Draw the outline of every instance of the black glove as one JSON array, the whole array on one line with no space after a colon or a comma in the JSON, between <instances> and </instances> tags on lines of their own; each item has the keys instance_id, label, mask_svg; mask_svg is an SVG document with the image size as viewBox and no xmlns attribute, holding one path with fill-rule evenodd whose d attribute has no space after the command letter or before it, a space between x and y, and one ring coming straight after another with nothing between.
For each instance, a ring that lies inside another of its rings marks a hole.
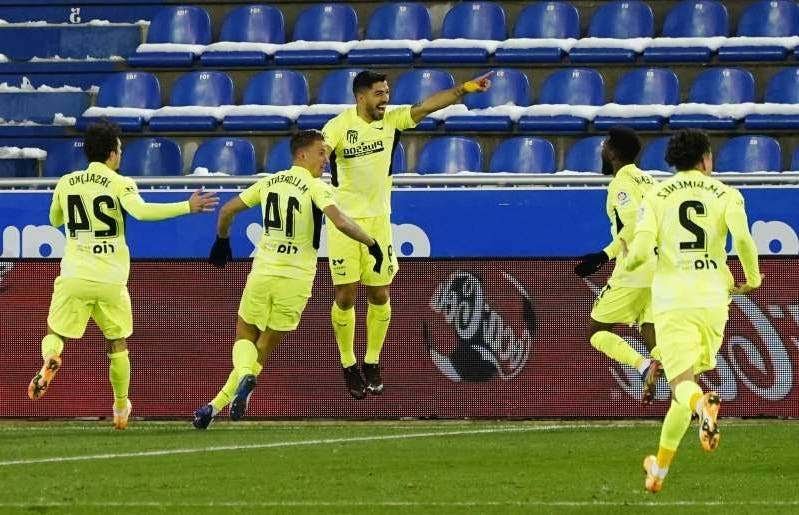
<instances>
[{"instance_id":1,"label":"black glove","mask_svg":"<svg viewBox=\"0 0 799 515\"><path fill-rule=\"evenodd\" d=\"M376 239L372 245L368 246L368 251L370 255L374 257L375 261L375 265L373 267L373 271L379 273L383 262L383 253Z\"/></svg>"},{"instance_id":2,"label":"black glove","mask_svg":"<svg viewBox=\"0 0 799 515\"><path fill-rule=\"evenodd\" d=\"M228 260L232 259L232 251L229 238L225 238L217 237L213 245L208 259L209 263L218 268L223 268L228 261Z\"/></svg>"},{"instance_id":3,"label":"black glove","mask_svg":"<svg viewBox=\"0 0 799 515\"><path fill-rule=\"evenodd\" d=\"M574 269L575 274L581 277L586 277L598 271L603 265L609 261L609 256L603 251L592 253L582 256L580 263L577 264Z\"/></svg>"}]
</instances>

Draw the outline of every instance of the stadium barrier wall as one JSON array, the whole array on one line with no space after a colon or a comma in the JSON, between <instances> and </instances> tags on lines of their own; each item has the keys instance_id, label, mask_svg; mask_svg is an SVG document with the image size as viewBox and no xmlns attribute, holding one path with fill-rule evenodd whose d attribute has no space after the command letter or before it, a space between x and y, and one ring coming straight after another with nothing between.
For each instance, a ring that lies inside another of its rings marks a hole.
<instances>
[{"instance_id":1,"label":"stadium barrier wall","mask_svg":"<svg viewBox=\"0 0 799 515\"><path fill-rule=\"evenodd\" d=\"M653 407L640 405L640 379L634 370L611 363L585 341L585 325L593 300L607 276L601 273L587 282L574 276L572 259L496 259L476 260L403 259L392 289L393 317L382 359L386 389L383 396L354 401L345 391L329 317L333 293L326 261L321 259L313 294L297 331L288 336L264 369L250 404L249 417L623 417L662 416L668 405L667 386L661 381ZM210 400L228 376L238 301L251 263L237 260L220 271L201 261L134 261L129 284L133 304L135 332L129 340L132 369L131 397L136 417L188 417L195 408ZM26 398L27 383L41 364L40 349L53 282L59 268L57 260L1 260L0 309L0 417L82 417L109 416L112 400L103 338L92 324L83 339L67 343L62 370L45 397L33 403ZM725 416L799 417L799 257L763 259L764 285L749 297L734 297L716 371L703 375L702 386L719 391ZM358 304L357 355L363 356L365 305ZM631 329L624 332L641 349L643 345ZM731 264L737 279L743 278L737 261Z\"/></svg>"}]
</instances>

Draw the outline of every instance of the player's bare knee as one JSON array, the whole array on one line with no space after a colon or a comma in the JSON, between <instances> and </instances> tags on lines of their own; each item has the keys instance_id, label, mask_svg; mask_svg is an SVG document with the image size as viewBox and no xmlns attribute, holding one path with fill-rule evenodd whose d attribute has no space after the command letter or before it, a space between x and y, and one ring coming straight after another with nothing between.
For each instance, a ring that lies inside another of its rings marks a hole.
<instances>
[{"instance_id":1,"label":"player's bare knee","mask_svg":"<svg viewBox=\"0 0 799 515\"><path fill-rule=\"evenodd\" d=\"M367 294L368 302L374 305L383 305L389 302L390 299L389 294L389 286L382 286L378 287L367 287Z\"/></svg>"},{"instance_id":2,"label":"player's bare knee","mask_svg":"<svg viewBox=\"0 0 799 515\"><path fill-rule=\"evenodd\" d=\"M121 338L114 340L109 340L107 346L109 354L113 354L127 350L126 338Z\"/></svg>"},{"instance_id":3,"label":"player's bare knee","mask_svg":"<svg viewBox=\"0 0 799 515\"><path fill-rule=\"evenodd\" d=\"M260 333L259 329L254 325L250 324L245 321L240 316L237 318L236 331L236 335L235 337L236 341L244 339L250 341L254 343L259 339Z\"/></svg>"},{"instance_id":4,"label":"player's bare knee","mask_svg":"<svg viewBox=\"0 0 799 515\"><path fill-rule=\"evenodd\" d=\"M353 283L351 284L335 286L335 301L338 307L343 310L351 309L354 306L357 294L357 283Z\"/></svg>"}]
</instances>

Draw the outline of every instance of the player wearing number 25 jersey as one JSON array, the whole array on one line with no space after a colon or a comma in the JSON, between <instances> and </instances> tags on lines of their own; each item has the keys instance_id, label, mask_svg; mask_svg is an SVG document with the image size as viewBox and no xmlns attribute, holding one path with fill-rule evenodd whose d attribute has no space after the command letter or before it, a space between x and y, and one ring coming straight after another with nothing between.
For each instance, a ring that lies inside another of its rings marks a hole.
<instances>
[{"instance_id":1,"label":"player wearing number 25 jersey","mask_svg":"<svg viewBox=\"0 0 799 515\"><path fill-rule=\"evenodd\" d=\"M131 304L126 285L129 273L130 257L125 237L125 212L140 220L160 220L194 212L212 211L219 201L211 194L195 193L188 201L164 204L148 203L141 198L133 181L117 173L122 154L119 129L115 125L103 123L89 127L84 140L84 150L90 163L87 170L69 173L61 178L56 185L50 210L50 221L53 226L65 225L66 241L60 276L56 278L47 321L48 333L42 341L43 367L30 383L28 393L31 399L38 399L45 393L61 364L61 355L65 340L81 338L90 318L94 320L108 342L108 355L110 359L110 378L115 396L114 424L117 429L125 429L132 408L128 396L130 369L126 340L132 333L132 319Z\"/></svg>"},{"instance_id":2,"label":"player wearing number 25 jersey","mask_svg":"<svg viewBox=\"0 0 799 515\"><path fill-rule=\"evenodd\" d=\"M690 422L692 411L699 417L701 446L707 451L715 450L719 441L717 421L721 398L714 392L703 393L696 379L700 373L715 368L717 352L721 346L728 314L729 295L749 292L761 284L757 249L750 234L742 194L710 176L713 165L709 139L702 131L685 130L672 137L667 148L666 161L677 169L678 173L655 187L645 197L640 209L636 232L626 264L629 271L644 263L651 248L657 245L658 257L652 285L652 300L659 355L673 393L671 406L664 420L658 454L646 457L644 464L647 475L645 486L651 493L659 491L677 448ZM747 284L735 286L727 264L726 244L728 231L741 261Z\"/></svg>"},{"instance_id":3,"label":"player wearing number 25 jersey","mask_svg":"<svg viewBox=\"0 0 799 515\"><path fill-rule=\"evenodd\" d=\"M337 208L331 188L319 178L328 160L322 132L310 130L293 135L290 144L293 160L291 168L260 180L223 206L220 212L216 239L209 259L214 266L223 267L232 254L229 239L229 229L235 214L257 205L261 207L263 231L240 303L233 354L233 369L222 389L213 400L195 411L193 425L199 429L205 429L219 412L230 402L230 418L237 421L244 416L250 395L256 384L256 379L268 357L286 333L295 330L309 298L317 267L317 255L323 214L344 234L366 246L374 272L379 273L383 263L383 253L377 241Z\"/></svg>"}]
</instances>

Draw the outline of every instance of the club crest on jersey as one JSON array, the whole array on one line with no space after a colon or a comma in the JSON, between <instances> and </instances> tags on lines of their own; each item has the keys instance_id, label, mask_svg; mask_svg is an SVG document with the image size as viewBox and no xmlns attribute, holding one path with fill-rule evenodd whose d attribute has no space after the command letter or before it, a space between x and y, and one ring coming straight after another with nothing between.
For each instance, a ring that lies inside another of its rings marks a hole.
<instances>
[{"instance_id":1,"label":"club crest on jersey","mask_svg":"<svg viewBox=\"0 0 799 515\"><path fill-rule=\"evenodd\" d=\"M358 140L358 132L354 130L348 130L346 133L346 139L349 144L355 144Z\"/></svg>"}]
</instances>

